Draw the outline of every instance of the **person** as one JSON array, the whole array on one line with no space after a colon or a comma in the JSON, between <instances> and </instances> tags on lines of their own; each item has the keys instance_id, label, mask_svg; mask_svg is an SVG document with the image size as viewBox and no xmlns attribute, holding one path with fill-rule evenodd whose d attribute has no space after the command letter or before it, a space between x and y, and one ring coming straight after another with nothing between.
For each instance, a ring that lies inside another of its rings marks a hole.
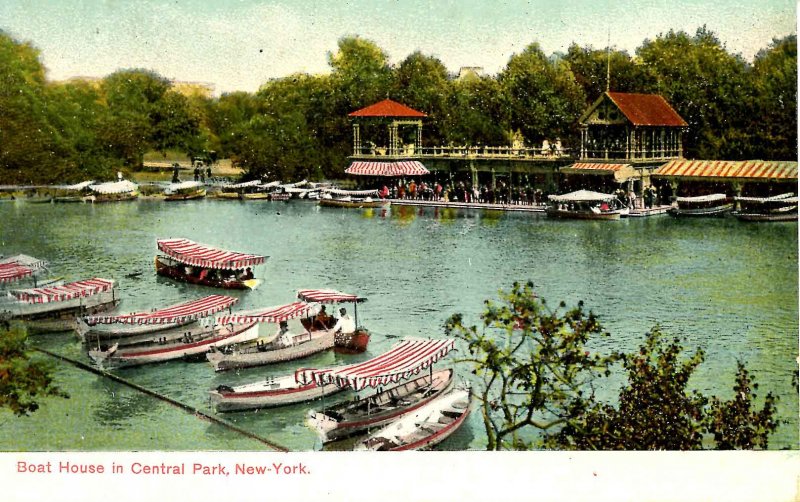
<instances>
[{"instance_id":1,"label":"person","mask_svg":"<svg viewBox=\"0 0 800 502\"><path fill-rule=\"evenodd\" d=\"M292 336L289 332L288 323L287 321L281 321L279 324L279 328L277 333L277 337L279 344L285 347L292 345Z\"/></svg>"},{"instance_id":2,"label":"person","mask_svg":"<svg viewBox=\"0 0 800 502\"><path fill-rule=\"evenodd\" d=\"M314 328L323 330L328 329L330 322L331 317L327 314L325 305L322 305L314 320L313 325Z\"/></svg>"},{"instance_id":3,"label":"person","mask_svg":"<svg viewBox=\"0 0 800 502\"><path fill-rule=\"evenodd\" d=\"M117 173L117 177L118 181L123 181L123 175L121 171L118 171Z\"/></svg>"},{"instance_id":4,"label":"person","mask_svg":"<svg viewBox=\"0 0 800 502\"><path fill-rule=\"evenodd\" d=\"M206 170L206 178L210 180L212 176L212 171L210 166L208 166Z\"/></svg>"},{"instance_id":5,"label":"person","mask_svg":"<svg viewBox=\"0 0 800 502\"><path fill-rule=\"evenodd\" d=\"M173 172L172 183L178 183L180 182L179 175L179 164L174 162L173 167Z\"/></svg>"},{"instance_id":6,"label":"person","mask_svg":"<svg viewBox=\"0 0 800 502\"><path fill-rule=\"evenodd\" d=\"M340 308L340 317L337 322L333 329L335 333L349 334L355 332L355 324L353 320L346 312L346 308Z\"/></svg>"},{"instance_id":7,"label":"person","mask_svg":"<svg viewBox=\"0 0 800 502\"><path fill-rule=\"evenodd\" d=\"M379 194L382 199L386 199L387 198L389 194L389 190L387 186L385 185L383 185Z\"/></svg>"},{"instance_id":8,"label":"person","mask_svg":"<svg viewBox=\"0 0 800 502\"><path fill-rule=\"evenodd\" d=\"M254 278L254 276L253 272L250 267L247 267L243 277L244 280L249 280Z\"/></svg>"},{"instance_id":9,"label":"person","mask_svg":"<svg viewBox=\"0 0 800 502\"><path fill-rule=\"evenodd\" d=\"M200 170L198 166L195 166L193 173L194 177L194 181L199 181Z\"/></svg>"}]
</instances>

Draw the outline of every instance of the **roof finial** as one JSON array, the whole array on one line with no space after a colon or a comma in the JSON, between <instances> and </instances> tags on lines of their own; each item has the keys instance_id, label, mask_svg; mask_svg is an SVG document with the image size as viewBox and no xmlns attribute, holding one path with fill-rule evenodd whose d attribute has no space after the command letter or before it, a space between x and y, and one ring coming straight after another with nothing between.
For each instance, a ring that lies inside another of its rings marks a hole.
<instances>
[{"instance_id":1,"label":"roof finial","mask_svg":"<svg viewBox=\"0 0 800 502\"><path fill-rule=\"evenodd\" d=\"M608 30L607 57L607 79L606 92L610 92L610 27Z\"/></svg>"}]
</instances>

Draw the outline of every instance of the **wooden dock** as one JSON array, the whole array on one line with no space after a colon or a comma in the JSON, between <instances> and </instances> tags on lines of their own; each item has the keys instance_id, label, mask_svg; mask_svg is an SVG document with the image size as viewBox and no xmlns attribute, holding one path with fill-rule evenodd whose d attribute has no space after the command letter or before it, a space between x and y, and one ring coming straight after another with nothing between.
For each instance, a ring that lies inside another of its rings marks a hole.
<instances>
[{"instance_id":1,"label":"wooden dock","mask_svg":"<svg viewBox=\"0 0 800 502\"><path fill-rule=\"evenodd\" d=\"M512 212L529 213L537 213L544 214L546 210L546 205L506 204L477 203L467 202L458 202L409 199L390 199L391 205L396 206L431 207L492 210ZM639 208L632 210L628 216L634 218L646 217L666 214L671 206L667 205L663 205L650 208Z\"/></svg>"}]
</instances>

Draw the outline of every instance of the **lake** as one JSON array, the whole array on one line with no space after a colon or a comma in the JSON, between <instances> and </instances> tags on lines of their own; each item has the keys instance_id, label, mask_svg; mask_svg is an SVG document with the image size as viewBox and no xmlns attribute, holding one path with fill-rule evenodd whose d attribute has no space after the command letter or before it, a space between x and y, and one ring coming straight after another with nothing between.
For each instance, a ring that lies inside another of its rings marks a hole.
<instances>
[{"instance_id":1,"label":"lake","mask_svg":"<svg viewBox=\"0 0 800 502\"><path fill-rule=\"evenodd\" d=\"M178 283L155 275L153 264L156 238L181 237L233 250L270 256L256 272L267 280L256 291L224 293L241 298L236 308L248 309L292 302L297 288L334 288L369 298L358 310L359 321L374 333L368 351L357 356L326 352L304 360L216 375L208 364L178 361L117 371L125 378L194 407L208 410L208 390L221 384L234 385L293 371L297 366L318 367L355 362L377 355L405 336L443 337L443 323L453 313L462 312L469 323L477 323L485 298L496 298L498 289L509 289L514 281L533 280L537 293L554 306L563 299L570 306L582 299L612 334L598 349L634 351L649 328L658 323L666 335L682 337L687 349L702 348L707 356L691 381L692 387L729 400L738 359L746 363L758 383L760 399L769 391L779 396L779 418L789 421L771 437L770 448L798 448L798 396L792 382L798 350L798 236L796 223L746 224L732 218L679 220L664 216L617 221L552 221L542 214L517 214L488 211L401 207L355 210L324 208L303 200L286 203L207 200L174 203L149 200L104 205L0 203L0 255L23 253L49 260L52 273L71 281L95 276L118 279L123 300L121 311L145 310L223 291ZM44 399L40 410L23 419L0 411L0 450L258 450L265 445L134 390L63 363L55 363L58 382L71 396L70 400ZM224 415L225 419L289 449L319 449L315 433L304 424L305 414L319 402L282 408ZM31 336L33 344L88 363L85 351L73 332ZM439 446L445 449L484 449L485 442L479 413L473 413L460 431ZM619 377L604 390L611 395ZM343 398L335 395L324 403Z\"/></svg>"}]
</instances>

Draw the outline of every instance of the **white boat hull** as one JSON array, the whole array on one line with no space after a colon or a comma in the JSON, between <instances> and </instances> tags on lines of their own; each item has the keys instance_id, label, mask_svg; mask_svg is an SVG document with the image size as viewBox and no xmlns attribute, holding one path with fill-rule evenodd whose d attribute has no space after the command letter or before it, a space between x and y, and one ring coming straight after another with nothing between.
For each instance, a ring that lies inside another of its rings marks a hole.
<instances>
[{"instance_id":1,"label":"white boat hull","mask_svg":"<svg viewBox=\"0 0 800 502\"><path fill-rule=\"evenodd\" d=\"M11 296L5 297L0 303L0 316L5 316L17 320L23 321L31 332L60 331L68 331L74 329L77 317L103 312L112 308L119 303L119 292L116 288L85 297L78 297L63 301L40 303L29 303L17 300Z\"/></svg>"},{"instance_id":2,"label":"white boat hull","mask_svg":"<svg viewBox=\"0 0 800 502\"><path fill-rule=\"evenodd\" d=\"M231 388L219 387L215 390L210 391L210 400L217 412L223 412L240 411L288 405L317 399L344 390L333 384L329 384L319 387L315 383L305 384L300 384L296 382L293 375L287 375L274 379L268 378L264 381L253 383Z\"/></svg>"},{"instance_id":3,"label":"white boat hull","mask_svg":"<svg viewBox=\"0 0 800 502\"><path fill-rule=\"evenodd\" d=\"M256 345L241 346L234 348L233 352L229 354L219 351L210 352L206 356L215 371L219 372L234 369L245 368L298 359L312 355L319 352L333 348L335 339L333 330L326 330L300 334L293 337L294 343L289 346L280 346L277 341L266 344L260 347Z\"/></svg>"}]
</instances>

